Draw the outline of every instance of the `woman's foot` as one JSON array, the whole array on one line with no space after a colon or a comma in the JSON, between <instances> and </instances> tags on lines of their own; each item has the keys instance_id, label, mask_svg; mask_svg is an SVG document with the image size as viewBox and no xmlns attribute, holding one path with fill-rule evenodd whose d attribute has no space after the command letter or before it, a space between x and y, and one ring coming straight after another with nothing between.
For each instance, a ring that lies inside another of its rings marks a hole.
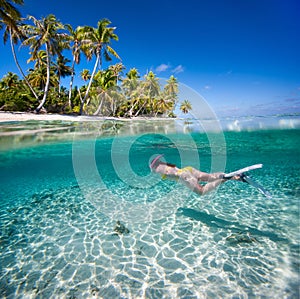
<instances>
[{"instance_id":1,"label":"woman's foot","mask_svg":"<svg viewBox=\"0 0 300 299\"><path fill-rule=\"evenodd\" d=\"M236 175L230 178L230 180L233 180L245 182L245 178L244 180L245 175L243 172L242 174Z\"/></svg>"}]
</instances>

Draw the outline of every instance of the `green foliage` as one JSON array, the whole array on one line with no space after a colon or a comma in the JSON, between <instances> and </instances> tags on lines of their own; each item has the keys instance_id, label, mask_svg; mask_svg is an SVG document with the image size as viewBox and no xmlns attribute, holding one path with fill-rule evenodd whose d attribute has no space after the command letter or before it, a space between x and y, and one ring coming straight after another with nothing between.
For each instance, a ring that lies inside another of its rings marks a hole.
<instances>
[{"instance_id":1,"label":"green foliage","mask_svg":"<svg viewBox=\"0 0 300 299\"><path fill-rule=\"evenodd\" d=\"M117 85L117 78L110 68L103 71L98 71L94 77L92 86L88 100L84 106L84 112L89 115L116 116L120 117L153 116L175 117L174 110L177 94L173 90L179 87L176 86L168 93L168 81L165 86L161 86L155 74L151 73L145 76L141 79L134 77L133 79L125 78L120 86ZM29 89L19 77L11 72L0 81L0 109L8 111L33 111L37 105L37 101L32 95ZM56 113L80 113L80 109L82 98L86 90L86 86L82 86L79 90L76 86L72 91L71 96L71 107L69 106L68 97L68 90L64 87L59 92L59 86L55 81L56 75L54 74L52 79L53 83L48 93L47 99L44 105L47 112ZM192 108L187 100L181 104L181 109L186 112ZM42 90L37 86L37 91L42 95Z\"/></svg>"},{"instance_id":2,"label":"green foliage","mask_svg":"<svg viewBox=\"0 0 300 299\"><path fill-rule=\"evenodd\" d=\"M192 111L192 106L190 102L188 100L184 100L181 104L180 106L180 110L185 114L187 114L191 109Z\"/></svg>"},{"instance_id":3,"label":"green foliage","mask_svg":"<svg viewBox=\"0 0 300 299\"><path fill-rule=\"evenodd\" d=\"M67 106L68 95L66 93L62 93L58 94L58 92L53 88L49 91L47 99L44 106L45 106L46 111L52 113L64 113Z\"/></svg>"},{"instance_id":4,"label":"green foliage","mask_svg":"<svg viewBox=\"0 0 300 299\"><path fill-rule=\"evenodd\" d=\"M80 110L80 106L78 105L76 106L74 106L72 110L73 113L78 114L79 114Z\"/></svg>"},{"instance_id":5,"label":"green foliage","mask_svg":"<svg viewBox=\"0 0 300 299\"><path fill-rule=\"evenodd\" d=\"M175 113L174 112L170 112L168 115L168 117L172 118L176 118L177 117Z\"/></svg>"},{"instance_id":6,"label":"green foliage","mask_svg":"<svg viewBox=\"0 0 300 299\"><path fill-rule=\"evenodd\" d=\"M100 20L96 27L85 26L74 29L69 25L64 25L51 14L38 20L34 16L30 16L21 23L19 13L11 15L13 19L3 20L1 24L7 26L4 35L5 40L10 36L15 44L19 43L30 48L30 58L27 62L33 62L33 67L25 74L21 71L23 75L23 80L13 73L9 73L0 80L0 110L25 111L40 110L43 106L48 112L57 113L85 113L89 115L100 115L109 116L132 117L143 115L154 116L175 117L174 110L178 102L178 80L172 75L163 87L159 80L152 71L141 77L137 69L133 68L128 71L124 79L123 74L124 66L121 62L111 65L106 69L102 69L102 58L109 62L114 57L120 60L119 56L111 46L111 41L118 41L118 37L115 33L116 27L110 27L111 22L107 19ZM72 87L75 74L75 65L79 65L81 53L85 55L88 60L95 58L94 70L83 70L77 72L85 82L80 88ZM71 76L69 90L61 86L60 78ZM191 109L191 104L186 100L180 107L185 114ZM72 65L67 65L72 62L61 54L69 50L73 58ZM22 5L23 0L11 0ZM15 51L12 49L15 58Z\"/></svg>"},{"instance_id":7,"label":"green foliage","mask_svg":"<svg viewBox=\"0 0 300 299\"><path fill-rule=\"evenodd\" d=\"M1 87L0 90L0 110L5 111L29 111L33 109L37 103L36 104L36 99L32 96L30 92L26 87L21 81L17 81L14 85L8 86L4 85L2 79L0 82Z\"/></svg>"}]
</instances>

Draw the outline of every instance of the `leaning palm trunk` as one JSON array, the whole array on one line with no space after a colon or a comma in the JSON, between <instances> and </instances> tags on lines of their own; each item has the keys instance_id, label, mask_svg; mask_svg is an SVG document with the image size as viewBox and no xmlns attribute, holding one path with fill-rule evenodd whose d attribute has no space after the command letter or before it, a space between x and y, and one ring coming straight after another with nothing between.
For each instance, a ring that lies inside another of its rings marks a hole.
<instances>
[{"instance_id":1,"label":"leaning palm trunk","mask_svg":"<svg viewBox=\"0 0 300 299\"><path fill-rule=\"evenodd\" d=\"M41 112L40 111L43 107L46 101L49 89L50 83L50 55L47 44L46 44L47 62L47 76L46 83L45 85L43 98L41 102L37 108L36 108L35 112L37 113Z\"/></svg>"},{"instance_id":2,"label":"leaning palm trunk","mask_svg":"<svg viewBox=\"0 0 300 299\"><path fill-rule=\"evenodd\" d=\"M133 111L134 106L132 105L130 109L127 113L128 116L131 117L132 117Z\"/></svg>"},{"instance_id":3,"label":"leaning palm trunk","mask_svg":"<svg viewBox=\"0 0 300 299\"><path fill-rule=\"evenodd\" d=\"M71 75L70 84L69 95L68 99L69 103L69 107L72 108L71 98L73 85L74 77L75 60L75 58L76 60L75 55L73 55L73 59L71 71Z\"/></svg>"},{"instance_id":4,"label":"leaning palm trunk","mask_svg":"<svg viewBox=\"0 0 300 299\"><path fill-rule=\"evenodd\" d=\"M101 99L100 103L97 109L93 115L96 116L99 114L102 108L104 100L105 100L105 92L103 95L103 91L99 96Z\"/></svg>"},{"instance_id":5,"label":"leaning palm trunk","mask_svg":"<svg viewBox=\"0 0 300 299\"><path fill-rule=\"evenodd\" d=\"M95 75L97 67L99 63L100 57L100 53L101 52L97 53L97 57L92 74L91 73L91 77L87 88L86 93L81 103L80 111L80 115L82 115L83 111L83 107L89 94L89 93L93 79Z\"/></svg>"},{"instance_id":6,"label":"leaning palm trunk","mask_svg":"<svg viewBox=\"0 0 300 299\"><path fill-rule=\"evenodd\" d=\"M145 100L145 101L140 108L136 113L134 116L137 117L142 111L145 107L147 103L147 100Z\"/></svg>"},{"instance_id":7,"label":"leaning palm trunk","mask_svg":"<svg viewBox=\"0 0 300 299\"><path fill-rule=\"evenodd\" d=\"M58 96L60 99L61 95L61 76L58 76Z\"/></svg>"},{"instance_id":8,"label":"leaning palm trunk","mask_svg":"<svg viewBox=\"0 0 300 299\"><path fill-rule=\"evenodd\" d=\"M10 39L11 47L15 63L16 63L18 69L22 75L26 83L36 99L38 100L38 97L33 88L29 82L27 78L22 69L23 68L21 68L16 55L15 50L13 43L12 35L11 32L11 28L10 31Z\"/></svg>"},{"instance_id":9,"label":"leaning palm trunk","mask_svg":"<svg viewBox=\"0 0 300 299\"><path fill-rule=\"evenodd\" d=\"M137 109L139 109L138 106L139 104L138 103L139 99L137 98L133 98L132 103L130 109L128 113L129 117L136 116L132 114L135 113L133 112Z\"/></svg>"}]
</instances>

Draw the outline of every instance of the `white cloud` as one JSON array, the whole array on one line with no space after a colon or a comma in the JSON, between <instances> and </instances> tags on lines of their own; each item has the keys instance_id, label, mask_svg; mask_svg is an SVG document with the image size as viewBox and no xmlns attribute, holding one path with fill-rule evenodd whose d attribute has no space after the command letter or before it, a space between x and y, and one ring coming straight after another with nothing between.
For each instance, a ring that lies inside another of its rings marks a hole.
<instances>
[{"instance_id":1,"label":"white cloud","mask_svg":"<svg viewBox=\"0 0 300 299\"><path fill-rule=\"evenodd\" d=\"M205 85L204 88L206 90L210 90L212 87L209 85Z\"/></svg>"},{"instance_id":2,"label":"white cloud","mask_svg":"<svg viewBox=\"0 0 300 299\"><path fill-rule=\"evenodd\" d=\"M183 66L181 65L179 65L175 67L172 71L172 72L176 74L179 73L183 72L184 70Z\"/></svg>"},{"instance_id":3,"label":"white cloud","mask_svg":"<svg viewBox=\"0 0 300 299\"><path fill-rule=\"evenodd\" d=\"M158 66L157 66L155 70L157 71L155 72L159 72L157 73L163 72L169 69L170 67L171 66L166 64L162 64Z\"/></svg>"},{"instance_id":4,"label":"white cloud","mask_svg":"<svg viewBox=\"0 0 300 299\"><path fill-rule=\"evenodd\" d=\"M173 68L171 64L167 64L163 63L161 64L155 68L155 71L158 73L164 72L169 70L170 71L175 74L176 74L180 73L184 71L184 67L181 65L179 65Z\"/></svg>"}]
</instances>

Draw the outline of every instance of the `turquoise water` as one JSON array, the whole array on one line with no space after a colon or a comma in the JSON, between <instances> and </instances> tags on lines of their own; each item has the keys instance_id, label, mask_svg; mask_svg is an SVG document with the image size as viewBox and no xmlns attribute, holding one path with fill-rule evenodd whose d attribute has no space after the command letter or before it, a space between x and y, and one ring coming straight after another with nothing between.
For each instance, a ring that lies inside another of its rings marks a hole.
<instances>
[{"instance_id":1,"label":"turquoise water","mask_svg":"<svg viewBox=\"0 0 300 299\"><path fill-rule=\"evenodd\" d=\"M0 129L0 248L0 297L5 298L299 298L300 236L299 210L300 128L236 128L232 130L205 132L194 123L182 124L172 120L131 122L111 121L79 124L60 122L3 123ZM167 161L182 167L189 165L208 171L232 171L252 164L263 163L264 168L251 172L252 177L272 193L272 199L266 198L252 186L239 182L227 182L214 192L200 198L178 183L160 179L149 171L148 164L152 156L161 152ZM118 220L130 231L118 234L115 229Z\"/></svg>"}]
</instances>

